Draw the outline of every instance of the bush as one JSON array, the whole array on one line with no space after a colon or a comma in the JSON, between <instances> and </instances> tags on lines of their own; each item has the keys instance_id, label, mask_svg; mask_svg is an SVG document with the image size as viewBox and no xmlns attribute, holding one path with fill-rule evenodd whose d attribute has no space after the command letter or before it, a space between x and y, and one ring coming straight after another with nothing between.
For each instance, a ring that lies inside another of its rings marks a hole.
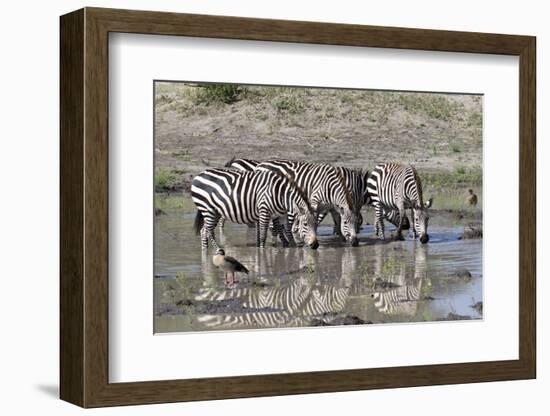
<instances>
[{"instance_id":1,"label":"bush","mask_svg":"<svg viewBox=\"0 0 550 416\"><path fill-rule=\"evenodd\" d=\"M227 104L231 104L238 101L242 89L237 85L231 84L207 84L201 86L195 91L194 100L195 104L203 104L207 105L219 103Z\"/></svg>"},{"instance_id":2,"label":"bush","mask_svg":"<svg viewBox=\"0 0 550 416\"><path fill-rule=\"evenodd\" d=\"M154 177L154 181L155 191L159 192L173 188L175 178L173 174L169 171L163 170L159 170Z\"/></svg>"}]
</instances>

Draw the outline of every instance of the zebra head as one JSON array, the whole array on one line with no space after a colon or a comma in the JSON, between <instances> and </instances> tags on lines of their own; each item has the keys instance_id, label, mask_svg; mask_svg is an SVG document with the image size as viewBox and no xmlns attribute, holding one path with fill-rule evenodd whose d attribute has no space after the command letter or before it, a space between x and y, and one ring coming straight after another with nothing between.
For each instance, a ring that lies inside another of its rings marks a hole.
<instances>
[{"instance_id":1,"label":"zebra head","mask_svg":"<svg viewBox=\"0 0 550 416\"><path fill-rule=\"evenodd\" d=\"M339 207L338 211L341 217L341 233L351 245L355 247L358 246L357 230L358 224L358 219L356 214L352 210L347 208Z\"/></svg>"},{"instance_id":2,"label":"zebra head","mask_svg":"<svg viewBox=\"0 0 550 416\"><path fill-rule=\"evenodd\" d=\"M414 223L414 227L416 234L420 236L420 241L423 245L429 241L428 229L428 225L429 217L428 210L431 206L434 198L430 198L427 202L422 205L419 205L413 208Z\"/></svg>"},{"instance_id":3,"label":"zebra head","mask_svg":"<svg viewBox=\"0 0 550 416\"><path fill-rule=\"evenodd\" d=\"M307 210L301 210L295 217L292 227L292 232L294 239L298 242L302 242L308 245L313 249L317 249L319 245L316 232L317 230L317 223L315 215L311 211Z\"/></svg>"}]
</instances>

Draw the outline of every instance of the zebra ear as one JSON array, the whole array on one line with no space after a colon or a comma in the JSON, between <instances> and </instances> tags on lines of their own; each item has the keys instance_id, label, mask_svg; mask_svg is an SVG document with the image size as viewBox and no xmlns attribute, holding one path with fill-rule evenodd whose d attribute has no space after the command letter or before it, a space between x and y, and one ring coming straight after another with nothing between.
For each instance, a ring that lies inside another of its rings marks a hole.
<instances>
[{"instance_id":1,"label":"zebra ear","mask_svg":"<svg viewBox=\"0 0 550 416\"><path fill-rule=\"evenodd\" d=\"M433 201L433 197L430 198L426 201L424 205L425 205L425 208L430 208L432 205Z\"/></svg>"}]
</instances>

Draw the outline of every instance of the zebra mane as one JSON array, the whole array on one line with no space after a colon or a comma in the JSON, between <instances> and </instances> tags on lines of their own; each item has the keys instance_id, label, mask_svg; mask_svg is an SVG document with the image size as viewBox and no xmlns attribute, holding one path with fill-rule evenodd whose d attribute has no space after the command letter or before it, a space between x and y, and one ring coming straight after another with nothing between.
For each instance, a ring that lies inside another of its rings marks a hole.
<instances>
[{"instance_id":1,"label":"zebra mane","mask_svg":"<svg viewBox=\"0 0 550 416\"><path fill-rule=\"evenodd\" d=\"M423 193L421 180L414 166L410 165L410 168L413 174L413 175L417 189L418 197L419 198L418 202L420 207L424 207L423 200Z\"/></svg>"},{"instance_id":2,"label":"zebra mane","mask_svg":"<svg viewBox=\"0 0 550 416\"><path fill-rule=\"evenodd\" d=\"M237 156L233 156L229 161L224 164L224 167L228 167L227 168L231 167L232 163L235 161L236 157Z\"/></svg>"},{"instance_id":3,"label":"zebra mane","mask_svg":"<svg viewBox=\"0 0 550 416\"><path fill-rule=\"evenodd\" d=\"M345 180L342 174L339 169L334 169L336 173L337 177L344 192L345 197L348 205L350 209L354 210L354 206L352 196L345 182Z\"/></svg>"},{"instance_id":4,"label":"zebra mane","mask_svg":"<svg viewBox=\"0 0 550 416\"><path fill-rule=\"evenodd\" d=\"M314 213L314 211L306 194L302 189L295 181L292 177L288 175L277 170L269 170L269 172L271 172L280 177L287 182L289 186L295 189L297 193L305 202L308 209L310 213Z\"/></svg>"}]
</instances>

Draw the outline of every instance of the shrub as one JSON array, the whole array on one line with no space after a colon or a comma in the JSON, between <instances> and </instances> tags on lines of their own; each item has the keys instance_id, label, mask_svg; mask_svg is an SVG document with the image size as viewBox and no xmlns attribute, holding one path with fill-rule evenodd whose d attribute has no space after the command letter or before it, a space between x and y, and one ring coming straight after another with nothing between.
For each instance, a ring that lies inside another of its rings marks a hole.
<instances>
[{"instance_id":1,"label":"shrub","mask_svg":"<svg viewBox=\"0 0 550 416\"><path fill-rule=\"evenodd\" d=\"M237 85L231 84L205 84L207 85L202 85L196 90L193 98L196 105L197 104L203 104L208 105L220 103L227 104L231 104L238 101L241 92L241 88Z\"/></svg>"}]
</instances>

